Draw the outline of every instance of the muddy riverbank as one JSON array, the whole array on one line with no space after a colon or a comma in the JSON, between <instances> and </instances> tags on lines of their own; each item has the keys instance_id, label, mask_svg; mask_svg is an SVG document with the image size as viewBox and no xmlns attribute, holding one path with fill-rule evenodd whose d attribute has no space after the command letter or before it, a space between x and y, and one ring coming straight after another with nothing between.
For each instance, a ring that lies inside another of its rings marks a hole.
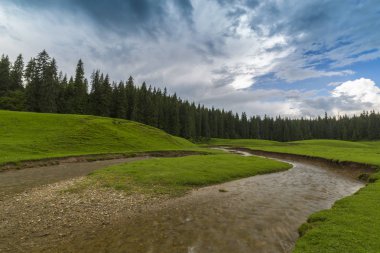
<instances>
[{"instance_id":1,"label":"muddy riverbank","mask_svg":"<svg viewBox=\"0 0 380 253\"><path fill-rule=\"evenodd\" d=\"M70 157L64 158L25 162L23 169L14 169L17 167L4 167L0 168L0 200L6 198L6 196L25 191L32 188L78 177L84 176L95 170L113 165L158 157L175 157L199 154L205 154L205 153L189 151L164 151L160 152L150 152L135 154L121 154L88 156Z\"/></svg>"},{"instance_id":2,"label":"muddy riverbank","mask_svg":"<svg viewBox=\"0 0 380 253\"><path fill-rule=\"evenodd\" d=\"M61 164L73 163L88 162L110 160L125 159L129 158L142 157L174 157L191 155L204 154L208 153L199 151L175 150L172 151L168 150L166 151L156 151L133 153L124 153L102 154L96 154L84 155L72 156L53 158L40 159L36 160L30 160L15 162L10 162L0 165L0 173L5 171L12 170L16 170L30 168L36 168L40 167L51 166Z\"/></svg>"},{"instance_id":3,"label":"muddy riverbank","mask_svg":"<svg viewBox=\"0 0 380 253\"><path fill-rule=\"evenodd\" d=\"M352 194L365 185L348 174L342 174L320 165L291 160L286 160L294 165L292 169L282 172L252 177L194 190L183 197L172 199L153 199L146 196L129 196L119 192L101 189L89 189L81 194L62 191L82 178L60 182L14 195L2 201L0 236L0 252L120 252L272 252L290 252L298 236L298 228L311 213L331 207L336 200Z\"/></svg>"},{"instance_id":4,"label":"muddy riverbank","mask_svg":"<svg viewBox=\"0 0 380 253\"><path fill-rule=\"evenodd\" d=\"M77 162L62 162L59 164L47 166L17 170L4 171L0 173L0 200L6 198L7 196L22 192L36 187L54 183L61 181L83 176L84 176L95 170L108 166L140 160L149 159L149 156L145 156L141 157L129 158L106 160L89 162L85 161Z\"/></svg>"}]
</instances>

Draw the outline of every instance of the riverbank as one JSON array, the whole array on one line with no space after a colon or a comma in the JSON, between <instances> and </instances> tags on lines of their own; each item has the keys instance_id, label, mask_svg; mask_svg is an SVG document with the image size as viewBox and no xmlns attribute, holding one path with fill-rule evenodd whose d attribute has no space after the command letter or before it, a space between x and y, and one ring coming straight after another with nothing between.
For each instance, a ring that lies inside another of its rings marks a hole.
<instances>
[{"instance_id":1,"label":"riverbank","mask_svg":"<svg viewBox=\"0 0 380 253\"><path fill-rule=\"evenodd\" d=\"M192 155L199 155L201 154L206 155L214 152L206 149L199 148L192 150L172 150L156 151L140 152L118 153L94 154L72 156L56 157L47 158L43 158L35 160L27 160L15 162L8 162L0 165L0 173L5 171L39 167L52 166L61 164L65 164L86 162L103 161L110 160L129 159L133 158L156 157L176 157Z\"/></svg>"},{"instance_id":2,"label":"riverbank","mask_svg":"<svg viewBox=\"0 0 380 253\"><path fill-rule=\"evenodd\" d=\"M116 226L122 221L127 222L145 210L150 212L173 200L172 196L179 196L193 189L203 186L245 177L289 169L291 165L267 159L254 157L245 157L229 154L216 154L212 155L202 155L172 158L157 158L109 167L95 172L91 176L68 180L31 189L21 193L7 196L1 200L0 220L5 221L0 224L0 252L21 252L25 251L40 252L55 252L57 245L64 247L80 237L83 241L96 239L99 231ZM22 169L18 171L8 171L24 174ZM26 170L31 172L36 168ZM71 167L76 165L72 162Z\"/></svg>"},{"instance_id":3,"label":"riverbank","mask_svg":"<svg viewBox=\"0 0 380 253\"><path fill-rule=\"evenodd\" d=\"M369 184L354 195L343 199L336 202L332 208L314 214L310 216L307 223L300 227L301 238L297 241L294 253L315 253L319 252L334 253L358 253L378 252L380 248L380 242L378 238L380 235L380 203L379 199L380 193L380 174L379 170L380 164L379 142L353 142L321 140L280 143L271 141L255 140L219 140L211 141L209 144L214 145L228 145L234 147L238 146L243 147L260 152L271 152L279 153L283 156L290 155L288 156L297 155L308 159L319 160L324 160L329 163L337 165L354 165L350 170L355 170L355 167L362 167L364 172L369 170L373 173L369 178Z\"/></svg>"}]
</instances>

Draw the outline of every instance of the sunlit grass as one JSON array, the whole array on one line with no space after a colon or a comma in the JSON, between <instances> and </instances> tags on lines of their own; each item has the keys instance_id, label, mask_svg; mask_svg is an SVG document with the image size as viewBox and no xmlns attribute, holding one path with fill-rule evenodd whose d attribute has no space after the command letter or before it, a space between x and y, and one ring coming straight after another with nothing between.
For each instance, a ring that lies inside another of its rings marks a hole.
<instances>
[{"instance_id":1,"label":"sunlit grass","mask_svg":"<svg viewBox=\"0 0 380 253\"><path fill-rule=\"evenodd\" d=\"M98 185L104 187L110 187L119 190L123 190L130 193L139 192L154 194L163 194L176 195L181 194L193 188L229 181L235 179L290 169L291 165L273 160L257 157L243 157L239 155L227 154L219 154L215 155L202 155L174 158L159 158L113 166L100 170L94 172L87 177L87 185Z\"/></svg>"},{"instance_id":2,"label":"sunlit grass","mask_svg":"<svg viewBox=\"0 0 380 253\"><path fill-rule=\"evenodd\" d=\"M188 150L196 148L194 144L184 139L170 135L158 129L135 122L131 121L91 116L75 115L49 114L22 112L0 111L0 165L9 162L15 162L27 160L35 160L45 158L92 154L121 153L129 153L149 151L176 150Z\"/></svg>"}]
</instances>

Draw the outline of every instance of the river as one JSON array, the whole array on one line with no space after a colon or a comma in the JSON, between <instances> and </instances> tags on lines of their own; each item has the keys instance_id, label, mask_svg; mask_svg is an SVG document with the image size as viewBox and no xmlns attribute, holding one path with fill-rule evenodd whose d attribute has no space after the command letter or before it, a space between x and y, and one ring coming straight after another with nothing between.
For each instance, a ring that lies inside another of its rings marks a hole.
<instances>
[{"instance_id":1,"label":"river","mask_svg":"<svg viewBox=\"0 0 380 253\"><path fill-rule=\"evenodd\" d=\"M282 160L293 164L293 168L287 171L251 177L195 190L185 196L168 201L156 208L144 210L137 216L127 217L116 225L99 232L94 238L78 237L66 248L73 251L94 252L160 252L173 253L184 252L188 253L205 252L209 253L238 252L272 253L291 252L298 237L298 227L306 221L309 215L320 210L330 208L334 202L359 190L365 184L360 181L331 169L308 163ZM244 156L250 153L234 150Z\"/></svg>"}]
</instances>

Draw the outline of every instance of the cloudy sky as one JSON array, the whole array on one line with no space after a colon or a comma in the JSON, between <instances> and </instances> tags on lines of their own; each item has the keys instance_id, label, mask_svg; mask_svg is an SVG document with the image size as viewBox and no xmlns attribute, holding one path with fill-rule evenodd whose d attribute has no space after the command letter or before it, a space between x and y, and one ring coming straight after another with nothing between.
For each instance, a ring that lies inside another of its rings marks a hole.
<instances>
[{"instance_id":1,"label":"cloudy sky","mask_svg":"<svg viewBox=\"0 0 380 253\"><path fill-rule=\"evenodd\" d=\"M14 59L21 52L27 60L43 49L56 58L60 69L71 75L78 59L83 58L88 76L94 68L109 73L113 81L124 80L132 75L137 83L144 81L158 87L167 87L170 92L176 92L180 97L210 106L221 107L239 112L245 111L250 115L316 116L327 112L331 114L350 114L372 109L380 110L380 9L379 0L158 0L0 0L0 50Z\"/></svg>"}]
</instances>

